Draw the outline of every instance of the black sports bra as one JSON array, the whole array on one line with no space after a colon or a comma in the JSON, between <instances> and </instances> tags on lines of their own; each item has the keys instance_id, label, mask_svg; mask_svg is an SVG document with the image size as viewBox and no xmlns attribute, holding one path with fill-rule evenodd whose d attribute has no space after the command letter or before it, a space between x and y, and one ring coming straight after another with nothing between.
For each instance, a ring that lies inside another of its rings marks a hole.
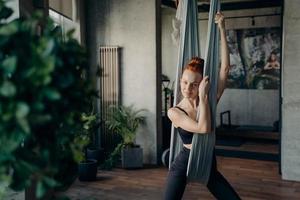
<instances>
[{"instance_id":1,"label":"black sports bra","mask_svg":"<svg viewBox=\"0 0 300 200\"><path fill-rule=\"evenodd\" d=\"M182 140L184 144L190 144L192 143L193 133L183 129L179 127L177 127L179 133ZM181 108L177 106L174 106L184 112L187 116L189 114L184 110Z\"/></svg>"}]
</instances>

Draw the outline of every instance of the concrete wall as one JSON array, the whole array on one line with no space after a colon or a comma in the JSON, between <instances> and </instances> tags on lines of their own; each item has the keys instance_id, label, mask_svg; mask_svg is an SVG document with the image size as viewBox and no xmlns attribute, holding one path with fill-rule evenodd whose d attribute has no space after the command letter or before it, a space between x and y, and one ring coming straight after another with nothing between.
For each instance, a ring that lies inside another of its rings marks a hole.
<instances>
[{"instance_id":1,"label":"concrete wall","mask_svg":"<svg viewBox=\"0 0 300 200\"><path fill-rule=\"evenodd\" d=\"M90 0L86 2L87 17L86 21L87 25L87 42L91 64L93 68L92 73L95 73L94 69L97 63L98 57L97 51L100 45L117 45L122 47L121 74L121 94L122 104L127 105L134 104L136 108L144 108L148 109L147 118L147 125L140 128L137 138L137 143L143 147L144 153L144 162L154 164L157 160L157 117L158 117L156 100L157 96L157 80L156 76L157 68L157 62L156 25L156 1L133 0L129 1L119 0Z\"/></svg>"},{"instance_id":2,"label":"concrete wall","mask_svg":"<svg viewBox=\"0 0 300 200\"><path fill-rule=\"evenodd\" d=\"M219 125L219 113L227 110L231 110L231 115L232 123L240 125L253 125L272 126L274 121L279 119L279 90L266 90L226 89L219 103L217 113L217 122ZM175 15L175 9L163 7L162 12L162 72L170 78L172 83L175 79L176 73L177 49L172 43L171 37L172 29L172 19ZM280 27L280 16L270 16L266 17L255 17L255 26L252 26L251 22L252 18L234 18L226 20L226 29L240 29L268 27ZM226 17L230 17L259 15L279 13L281 12L281 8L266 8L262 9L232 11L225 11L223 12ZM201 57L204 57L207 31L207 23L208 13L199 13L199 28L201 53Z\"/></svg>"},{"instance_id":3,"label":"concrete wall","mask_svg":"<svg viewBox=\"0 0 300 200\"><path fill-rule=\"evenodd\" d=\"M284 36L284 47L283 51L284 53L282 81L282 93L283 97L282 110L282 155L281 159L282 163L282 175L283 179L300 181L300 131L300 83L299 79L300 73L299 67L300 59L300 18L299 13L300 5L298 0L284 0L284 14L283 18L284 26L283 32Z\"/></svg>"}]
</instances>

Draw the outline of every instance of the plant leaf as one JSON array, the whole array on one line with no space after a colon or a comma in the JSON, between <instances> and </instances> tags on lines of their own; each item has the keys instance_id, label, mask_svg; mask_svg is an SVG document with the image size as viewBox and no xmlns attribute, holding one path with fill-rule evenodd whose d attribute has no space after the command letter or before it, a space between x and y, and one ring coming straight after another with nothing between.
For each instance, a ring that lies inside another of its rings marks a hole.
<instances>
[{"instance_id":1,"label":"plant leaf","mask_svg":"<svg viewBox=\"0 0 300 200\"><path fill-rule=\"evenodd\" d=\"M4 81L4 82L0 87L0 94L5 97L13 97L16 93L16 88L14 84L12 82L8 81Z\"/></svg>"},{"instance_id":2,"label":"plant leaf","mask_svg":"<svg viewBox=\"0 0 300 200\"><path fill-rule=\"evenodd\" d=\"M61 94L56 90L52 88L45 88L43 92L46 98L52 101L58 100L61 99Z\"/></svg>"},{"instance_id":3,"label":"plant leaf","mask_svg":"<svg viewBox=\"0 0 300 200\"><path fill-rule=\"evenodd\" d=\"M12 21L14 22L9 23L5 26L0 26L0 36L7 36L15 34L18 30L18 25L17 21Z\"/></svg>"},{"instance_id":4,"label":"plant leaf","mask_svg":"<svg viewBox=\"0 0 300 200\"><path fill-rule=\"evenodd\" d=\"M14 73L14 72L16 68L17 61L17 57L15 56L11 56L7 58L2 62L1 67L1 69L2 67L6 75Z\"/></svg>"},{"instance_id":5,"label":"plant leaf","mask_svg":"<svg viewBox=\"0 0 300 200\"><path fill-rule=\"evenodd\" d=\"M36 187L36 197L39 198L43 197L45 194L47 190L47 189L43 183L42 181L38 181Z\"/></svg>"},{"instance_id":6,"label":"plant leaf","mask_svg":"<svg viewBox=\"0 0 300 200\"><path fill-rule=\"evenodd\" d=\"M30 109L28 105L24 102L18 102L17 104L16 113L16 117L19 119L26 117L28 114Z\"/></svg>"}]
</instances>

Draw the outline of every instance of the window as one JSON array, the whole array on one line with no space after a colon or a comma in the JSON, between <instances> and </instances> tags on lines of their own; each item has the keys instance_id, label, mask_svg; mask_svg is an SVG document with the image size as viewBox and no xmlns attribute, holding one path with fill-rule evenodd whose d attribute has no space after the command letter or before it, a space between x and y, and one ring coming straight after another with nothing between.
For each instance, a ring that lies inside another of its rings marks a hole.
<instances>
[{"instance_id":1,"label":"window","mask_svg":"<svg viewBox=\"0 0 300 200\"><path fill-rule=\"evenodd\" d=\"M73 36L80 42L81 42L80 31L80 23L78 22L76 22L55 11L51 9L49 11L49 16L54 20L55 24L61 26L62 30L63 37L64 36L65 36L67 32L73 29L75 29L74 35Z\"/></svg>"}]
</instances>

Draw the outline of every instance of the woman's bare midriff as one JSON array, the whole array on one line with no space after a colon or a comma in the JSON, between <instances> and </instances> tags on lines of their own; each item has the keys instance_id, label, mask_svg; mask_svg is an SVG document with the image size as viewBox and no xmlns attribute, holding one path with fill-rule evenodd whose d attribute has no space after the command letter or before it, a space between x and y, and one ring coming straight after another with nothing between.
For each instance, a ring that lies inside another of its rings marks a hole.
<instances>
[{"instance_id":1,"label":"woman's bare midriff","mask_svg":"<svg viewBox=\"0 0 300 200\"><path fill-rule=\"evenodd\" d=\"M193 144L183 144L183 146L189 149L191 149L192 145Z\"/></svg>"}]
</instances>

